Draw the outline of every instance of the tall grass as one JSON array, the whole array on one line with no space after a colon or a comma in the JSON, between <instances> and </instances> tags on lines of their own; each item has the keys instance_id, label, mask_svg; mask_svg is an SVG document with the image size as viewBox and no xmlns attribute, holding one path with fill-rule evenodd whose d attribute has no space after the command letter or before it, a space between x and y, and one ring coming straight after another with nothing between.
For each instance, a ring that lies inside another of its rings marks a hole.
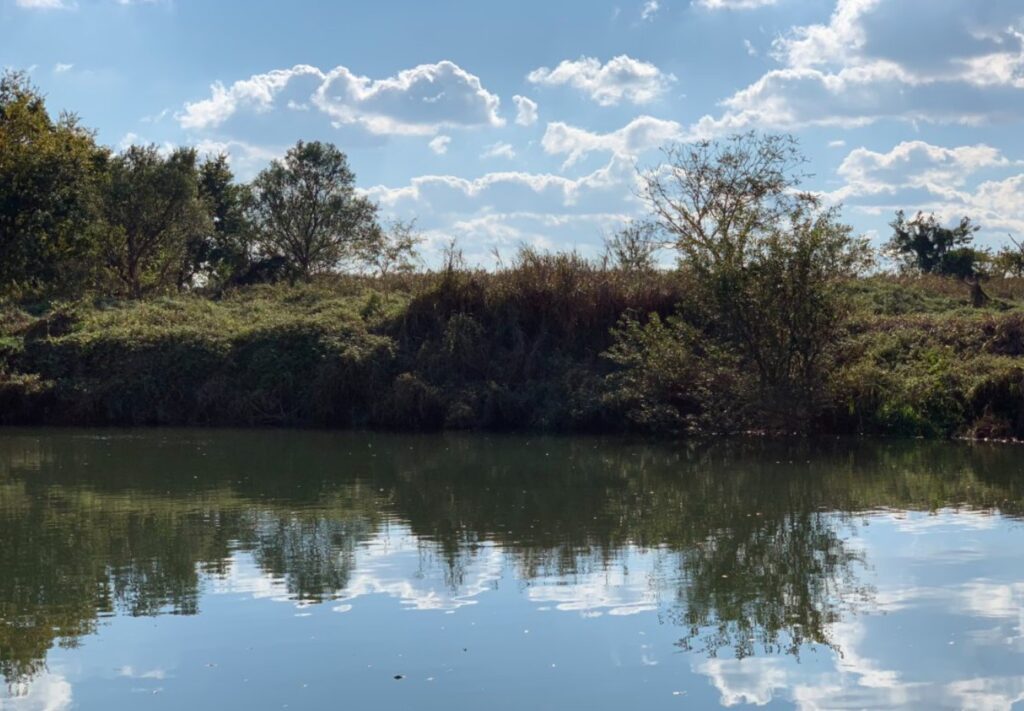
<instances>
[{"instance_id":1,"label":"tall grass","mask_svg":"<svg viewBox=\"0 0 1024 711\"><path fill-rule=\"evenodd\" d=\"M251 286L208 297L184 295L134 302L99 300L65 304L0 304L0 423L261 425L476 429L617 430L636 428L713 432L764 428L753 408L743 408L745 363L726 352L689 276L676 271L618 269L580 256L522 250L505 267L492 271L468 268L454 254L442 270L392 276L386 283L368 276L323 277L309 284ZM1024 284L1019 280L992 280L985 285L994 301L985 309L970 309L967 288L952 279L875 276L849 284L851 320L832 349L834 360L813 426L820 432L931 436L1024 437ZM649 354L622 352L620 318L633 313L639 329L650 320L678 319L686 328L630 332ZM655 377L622 377L623 368L660 369ZM662 413L650 418L630 416L639 411Z\"/></svg>"}]
</instances>

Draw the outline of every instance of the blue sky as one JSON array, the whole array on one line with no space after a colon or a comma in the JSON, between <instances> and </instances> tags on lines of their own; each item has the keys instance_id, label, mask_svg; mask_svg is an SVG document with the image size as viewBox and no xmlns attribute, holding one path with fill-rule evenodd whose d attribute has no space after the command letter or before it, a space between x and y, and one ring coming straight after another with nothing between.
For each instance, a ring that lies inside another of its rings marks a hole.
<instances>
[{"instance_id":1,"label":"blue sky","mask_svg":"<svg viewBox=\"0 0 1024 711\"><path fill-rule=\"evenodd\" d=\"M635 193L635 167L655 164L661 144L754 129L796 134L810 161L811 188L844 205L844 217L861 231L883 239L894 209L931 210L949 219L968 213L987 228L983 240L996 245L1009 233L1024 234L1024 171L1021 124L1024 113L1024 3L1019 0L527 0L511 3L404 0L369 2L143 0L0 0L0 65L30 70L53 107L74 110L111 147L133 141L195 145L203 151L227 150L240 177L247 179L298 139L331 140L348 154L361 186L392 216L414 217L434 246L453 236L471 257L483 262L494 247L507 254L522 242L595 254L615 226L644 213Z\"/></svg>"}]
</instances>

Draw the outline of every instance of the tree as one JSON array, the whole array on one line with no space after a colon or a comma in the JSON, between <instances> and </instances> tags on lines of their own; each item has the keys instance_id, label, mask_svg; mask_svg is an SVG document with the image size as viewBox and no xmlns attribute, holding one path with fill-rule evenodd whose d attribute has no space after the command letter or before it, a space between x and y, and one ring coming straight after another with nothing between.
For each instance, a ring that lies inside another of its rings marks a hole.
<instances>
[{"instance_id":1,"label":"tree","mask_svg":"<svg viewBox=\"0 0 1024 711\"><path fill-rule=\"evenodd\" d=\"M975 233L980 230L980 226L973 224L969 217L963 217L954 227L943 227L934 214L926 215L920 212L908 221L903 211L898 211L895 219L891 224L893 235L885 247L886 251L896 259L902 270L924 274L933 274L958 278L970 286L972 302L975 307L983 306L990 299L981 287L981 281L986 275L984 265L990 259L988 254L971 246Z\"/></svg>"},{"instance_id":2,"label":"tree","mask_svg":"<svg viewBox=\"0 0 1024 711\"><path fill-rule=\"evenodd\" d=\"M1008 236L1012 245L1005 245L992 257L993 268L997 275L1018 278L1024 277L1024 246L1011 235Z\"/></svg>"},{"instance_id":3,"label":"tree","mask_svg":"<svg viewBox=\"0 0 1024 711\"><path fill-rule=\"evenodd\" d=\"M388 279L394 275L411 272L416 266L418 259L417 248L423 238L415 231L415 222L395 220L386 225L379 233L375 239L368 240L362 250L361 258L366 264L384 283L385 291L389 288Z\"/></svg>"},{"instance_id":4,"label":"tree","mask_svg":"<svg viewBox=\"0 0 1024 711\"><path fill-rule=\"evenodd\" d=\"M953 276L964 279L973 276L982 254L971 247L975 233L981 228L965 216L953 227L943 227L934 214L926 215L920 212L908 221L903 211L899 211L891 224L893 235L885 246L886 251L895 258L903 270L926 274Z\"/></svg>"},{"instance_id":5,"label":"tree","mask_svg":"<svg viewBox=\"0 0 1024 711\"><path fill-rule=\"evenodd\" d=\"M210 231L210 219L199 195L195 150L178 148L165 158L155 146L133 146L111 160L102 200L105 235L100 247L107 267L120 287L116 290L138 299L147 292L178 285L184 264L188 258L188 244L195 236Z\"/></svg>"},{"instance_id":6,"label":"tree","mask_svg":"<svg viewBox=\"0 0 1024 711\"><path fill-rule=\"evenodd\" d=\"M607 261L623 271L634 273L646 273L654 270L656 266L655 255L665 246L659 238L659 226L650 222L634 222L626 225L605 241L605 253Z\"/></svg>"},{"instance_id":7,"label":"tree","mask_svg":"<svg viewBox=\"0 0 1024 711\"><path fill-rule=\"evenodd\" d=\"M283 161L275 161L256 178L253 184L253 198L250 214L264 254L281 254L297 274L306 280L318 273L335 269L346 261L358 260L368 247L379 239L380 229L376 218L377 206L355 193L353 172L349 168L346 156L332 145L318 142L305 143L300 140L286 155Z\"/></svg>"},{"instance_id":8,"label":"tree","mask_svg":"<svg viewBox=\"0 0 1024 711\"><path fill-rule=\"evenodd\" d=\"M55 120L48 114L43 96L32 86L24 74L9 72L0 77L0 290L20 292L42 291L73 291L85 285L90 263L86 256L89 248L88 229L93 213L96 179L107 157L106 151L96 146L92 133L81 127L75 115L63 114Z\"/></svg>"},{"instance_id":9,"label":"tree","mask_svg":"<svg viewBox=\"0 0 1024 711\"><path fill-rule=\"evenodd\" d=\"M777 415L780 428L806 427L815 412L829 353L846 312L843 302L844 283L871 263L867 241L854 236L850 228L840 223L838 209L824 207L817 196L797 190L804 176L798 169L803 162L793 137L748 133L722 140L670 146L665 151L666 162L643 175L643 191L662 229L673 238L683 268L693 272L710 317L706 331L733 343L759 378L756 401L766 416Z\"/></svg>"},{"instance_id":10,"label":"tree","mask_svg":"<svg viewBox=\"0 0 1024 711\"><path fill-rule=\"evenodd\" d=\"M251 198L248 186L235 183L226 154L221 153L202 162L198 169L198 195L211 219L209 231L195 234L187 243L187 256L179 282L183 285L190 283L198 274L209 284L220 286L247 272L250 265L252 230L246 215L246 210Z\"/></svg>"}]
</instances>

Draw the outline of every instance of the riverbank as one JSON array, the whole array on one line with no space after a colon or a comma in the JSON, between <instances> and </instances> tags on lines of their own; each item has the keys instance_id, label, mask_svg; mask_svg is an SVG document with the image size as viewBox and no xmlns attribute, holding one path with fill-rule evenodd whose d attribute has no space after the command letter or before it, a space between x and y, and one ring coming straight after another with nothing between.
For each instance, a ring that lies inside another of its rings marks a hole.
<instances>
[{"instance_id":1,"label":"riverbank","mask_svg":"<svg viewBox=\"0 0 1024 711\"><path fill-rule=\"evenodd\" d=\"M419 275L386 281L336 276L310 284L245 287L216 297L185 295L137 301L88 300L73 303L4 305L0 314L0 422L7 424L110 425L195 425L373 427L409 430L653 431L701 435L750 430L775 431L777 421L744 383L745 363L721 349L709 355L717 335L684 277L659 271L640 278L617 271L554 260L528 269ZM828 346L826 376L816 387L806 428L811 433L941 437L1024 438L1024 280L994 279L984 285L992 300L983 308L971 308L967 287L951 278L875 276L848 285L849 316L839 338ZM608 351L625 343L620 318L629 312L685 322L699 345L667 340L647 346L642 358Z\"/></svg>"}]
</instances>

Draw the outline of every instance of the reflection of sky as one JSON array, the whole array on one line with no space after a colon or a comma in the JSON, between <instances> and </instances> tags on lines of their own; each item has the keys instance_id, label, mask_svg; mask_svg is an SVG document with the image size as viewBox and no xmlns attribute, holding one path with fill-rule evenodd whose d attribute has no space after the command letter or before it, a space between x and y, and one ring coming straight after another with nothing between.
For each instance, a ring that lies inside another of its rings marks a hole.
<instances>
[{"instance_id":1,"label":"reflection of sky","mask_svg":"<svg viewBox=\"0 0 1024 711\"><path fill-rule=\"evenodd\" d=\"M780 705L808 709L893 707L1007 709L1024 700L1024 550L1019 537L1024 528L999 516L945 510L935 514L882 512L837 522L838 530L868 562L855 582L875 588L865 607L847 614L827 629L835 647L804 653L799 661L783 654L734 659L726 649L715 658L681 652L674 644L684 633L663 613L680 600L677 554L664 549L623 548L605 562L592 560L563 575L548 569L534 578L523 578L523 561L492 543L483 542L461 556L454 573L435 546L418 540L406 527L393 523L355 548L354 557L348 584L322 606L295 602L284 581L265 574L247 552L234 553L223 576L207 577L198 617L161 623L164 648L186 647L179 625L205 640L194 625L216 627L235 619L241 632L218 632L226 645L175 657L154 653L139 619L135 632L117 632L125 622L116 619L98 637L110 636L106 651L94 638L85 642L86 655L96 653L109 679L167 693L193 676L212 673L201 662L239 653L240 645L259 646L263 639L289 640L295 659L272 650L275 673L305 679L312 654L332 660L343 652L365 669L412 669L422 669L421 679L441 680L473 661L464 647L481 656L477 674L496 683L511 676L532 678L542 670L566 674L575 662L586 678L601 677L607 688L629 690L643 707L679 707L677 694L697 707L717 703L727 707ZM97 671L69 672L75 665L62 665L65 676L49 672L0 699L2 711L69 708L73 686ZM610 696L594 691L591 708L615 707ZM233 640L253 627L251 643ZM644 696L660 680L659 696Z\"/></svg>"},{"instance_id":2,"label":"reflection of sky","mask_svg":"<svg viewBox=\"0 0 1024 711\"><path fill-rule=\"evenodd\" d=\"M389 526L359 547L356 556L356 565L345 588L335 593L341 604L333 605L336 612L348 612L355 608L357 599L373 595L381 595L399 600L404 607L419 610L453 610L466 605L476 604L478 596L491 589L501 576L504 556L501 550L493 544L482 544L470 555L465 556L460 571L461 582L454 587L444 579L442 566L436 561L431 561L427 550L408 529L400 526ZM280 601L292 601L285 580L266 575L246 553L236 553L232 558L225 575L211 581L210 591L217 594L243 594Z\"/></svg>"},{"instance_id":3,"label":"reflection of sky","mask_svg":"<svg viewBox=\"0 0 1024 711\"><path fill-rule=\"evenodd\" d=\"M858 531L873 569L877 591L870 609L833 625L830 631L837 650L827 668L793 663L785 657L693 660L693 670L707 677L723 706L763 706L782 699L801 709L866 708L931 708L1008 709L1024 700L1024 647L1021 643L1024 626L1024 582L976 576L1000 567L1003 575L1020 575L1024 555L1013 535L1020 535L1020 526L988 513L943 511L936 513L882 513L871 516ZM1017 565L1000 565L1009 554Z\"/></svg>"},{"instance_id":4,"label":"reflection of sky","mask_svg":"<svg viewBox=\"0 0 1024 711\"><path fill-rule=\"evenodd\" d=\"M72 686L64 676L58 673L44 672L30 681L7 688L0 686L0 711L62 711L72 707Z\"/></svg>"}]
</instances>

